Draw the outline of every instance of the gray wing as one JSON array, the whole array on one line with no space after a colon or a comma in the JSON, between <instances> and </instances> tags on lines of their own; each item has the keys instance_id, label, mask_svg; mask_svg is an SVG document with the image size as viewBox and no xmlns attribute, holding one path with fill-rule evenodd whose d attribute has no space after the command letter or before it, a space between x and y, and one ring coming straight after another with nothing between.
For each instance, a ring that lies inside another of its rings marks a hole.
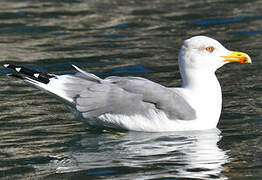
<instances>
[{"instance_id":1,"label":"gray wing","mask_svg":"<svg viewBox=\"0 0 262 180\"><path fill-rule=\"evenodd\" d=\"M175 120L179 119L180 120L192 120L196 118L196 114L194 109L185 101L185 99L173 90L151 81L143 78L135 77L109 77L104 80L116 85L125 91L134 94L141 95L143 100L139 103L147 103L153 105L156 110L160 110L164 111L167 116L171 119Z\"/></svg>"},{"instance_id":2,"label":"gray wing","mask_svg":"<svg viewBox=\"0 0 262 180\"><path fill-rule=\"evenodd\" d=\"M82 113L85 118L89 118L98 117L98 116L106 113L115 114L125 114L123 115L141 114L154 106L150 104L143 102L143 97L141 94L137 94L131 93L126 91L120 87L114 84L102 82L102 83L93 84L82 91L75 99L76 109Z\"/></svg>"},{"instance_id":3,"label":"gray wing","mask_svg":"<svg viewBox=\"0 0 262 180\"><path fill-rule=\"evenodd\" d=\"M133 77L109 77L103 80L97 77L93 77L88 74L79 73L73 78L77 78L70 84L71 88L77 83L77 79L79 79L82 85L78 87L78 93L73 96L77 110L86 118L93 118L106 113L127 115L138 114L146 116L149 109L153 109L157 111L163 111L170 119L177 120L175 119L184 120L192 120L196 117L194 109L178 94L171 89L143 78Z\"/></svg>"}]
</instances>

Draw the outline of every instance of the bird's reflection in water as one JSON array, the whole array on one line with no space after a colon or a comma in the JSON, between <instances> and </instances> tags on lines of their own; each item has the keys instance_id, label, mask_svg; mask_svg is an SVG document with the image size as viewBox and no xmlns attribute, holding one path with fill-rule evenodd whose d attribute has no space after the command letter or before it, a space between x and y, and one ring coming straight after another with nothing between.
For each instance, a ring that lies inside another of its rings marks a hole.
<instances>
[{"instance_id":1,"label":"bird's reflection in water","mask_svg":"<svg viewBox=\"0 0 262 180\"><path fill-rule=\"evenodd\" d=\"M48 164L50 169L51 165L57 171L55 172L64 174L78 172L85 172L85 175L104 174L117 174L121 173L120 171L132 173L132 176L136 176L132 170L133 168L140 172L138 176L141 176L141 171L148 172L145 178L159 178L157 174L161 174L162 178L164 173L169 177L182 177L208 179L215 176L218 179L227 179L222 175L223 165L229 161L225 151L219 148L217 144L221 137L218 129L206 131L197 131L161 133L128 132L122 133L105 131L102 133L88 133L72 143L71 155L66 158L57 159Z\"/></svg>"}]
</instances>

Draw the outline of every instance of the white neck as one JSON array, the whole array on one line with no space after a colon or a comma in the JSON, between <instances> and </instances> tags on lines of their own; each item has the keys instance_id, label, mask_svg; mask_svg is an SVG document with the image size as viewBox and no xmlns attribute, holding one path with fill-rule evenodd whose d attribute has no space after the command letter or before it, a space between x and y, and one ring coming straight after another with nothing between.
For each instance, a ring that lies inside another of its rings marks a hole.
<instances>
[{"instance_id":1,"label":"white neck","mask_svg":"<svg viewBox=\"0 0 262 180\"><path fill-rule=\"evenodd\" d=\"M203 122L204 126L216 127L221 113L222 103L222 97L221 88L219 83L215 75L215 72L207 69L195 70L197 69L189 69L186 71L180 69L181 75L183 80L183 84L182 88L187 100L190 104L196 111L198 121Z\"/></svg>"}]
</instances>

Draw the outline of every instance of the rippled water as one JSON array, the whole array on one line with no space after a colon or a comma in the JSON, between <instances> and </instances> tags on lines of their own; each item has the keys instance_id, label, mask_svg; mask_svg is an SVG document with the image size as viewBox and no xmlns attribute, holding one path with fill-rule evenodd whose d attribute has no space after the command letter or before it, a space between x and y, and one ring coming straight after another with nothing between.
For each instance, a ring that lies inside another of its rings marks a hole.
<instances>
[{"instance_id":1,"label":"rippled water","mask_svg":"<svg viewBox=\"0 0 262 180\"><path fill-rule=\"evenodd\" d=\"M109 75L131 75L145 77L168 86L178 86L181 82L178 70L177 57L179 48L183 40L195 35L207 35L220 41L231 50L238 50L246 52L251 56L254 63L252 65L230 64L219 70L217 74L223 88L224 105L219 127L221 133L217 130L211 131L175 133L145 133L139 132L93 131L75 119L63 105L42 92L21 83L17 80L6 76L8 72L0 67L0 178L7 179L159 179L260 179L262 175L262 141L261 137L262 109L261 76L262 60L262 3L258 0L199 0L179 0L175 1L163 0L140 1L94 0L85 1L81 0L1 0L0 5L0 65L9 62L59 74L73 73L72 63L102 77Z\"/></svg>"}]
</instances>

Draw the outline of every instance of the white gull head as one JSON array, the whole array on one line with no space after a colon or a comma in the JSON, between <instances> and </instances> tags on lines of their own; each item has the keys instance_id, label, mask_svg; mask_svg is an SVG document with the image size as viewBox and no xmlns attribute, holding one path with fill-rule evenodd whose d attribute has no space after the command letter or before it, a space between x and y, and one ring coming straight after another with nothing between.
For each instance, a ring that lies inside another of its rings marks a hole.
<instances>
[{"instance_id":1,"label":"white gull head","mask_svg":"<svg viewBox=\"0 0 262 180\"><path fill-rule=\"evenodd\" d=\"M240 52L230 51L227 49L217 41L211 38L203 36L196 36L189 39L185 40L181 48L179 55L179 67L183 82L182 88L177 88L183 95L190 104L196 111L197 116L198 126L202 126L203 129L215 128L218 122L221 113L222 103L222 97L221 88L219 83L215 75L215 71L226 63L230 62L251 63L251 59L247 54Z\"/></svg>"},{"instance_id":2,"label":"white gull head","mask_svg":"<svg viewBox=\"0 0 262 180\"><path fill-rule=\"evenodd\" d=\"M189 39L185 40L181 48L179 56L179 62L180 68L206 70L215 72L215 70L219 68L228 62L229 61L224 61L224 58L220 56L231 54L229 53L231 52L224 47L217 41L213 39L203 36L196 36Z\"/></svg>"}]
</instances>

